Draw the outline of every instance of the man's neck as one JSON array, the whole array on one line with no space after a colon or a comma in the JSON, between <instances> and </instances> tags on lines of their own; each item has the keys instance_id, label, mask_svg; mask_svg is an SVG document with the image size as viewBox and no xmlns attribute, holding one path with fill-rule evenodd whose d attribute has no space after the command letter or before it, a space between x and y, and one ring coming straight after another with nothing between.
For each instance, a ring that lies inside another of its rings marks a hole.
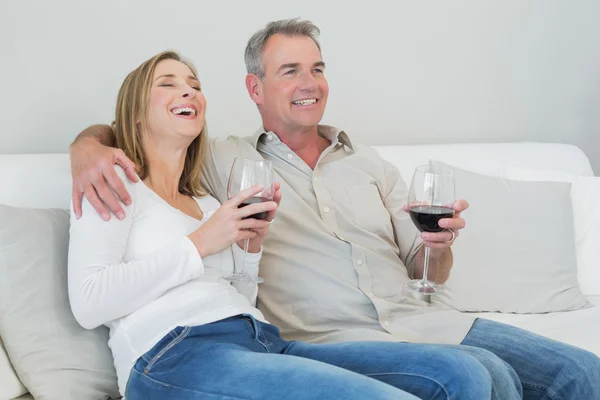
<instances>
[{"instance_id":1,"label":"man's neck","mask_svg":"<svg viewBox=\"0 0 600 400\"><path fill-rule=\"evenodd\" d=\"M281 142L285 144L312 169L314 169L322 152L331 144L329 140L319 135L317 127L316 127L302 131L288 132L284 131L280 132L275 130L272 131L277 134ZM268 132L270 130L265 127Z\"/></svg>"}]
</instances>

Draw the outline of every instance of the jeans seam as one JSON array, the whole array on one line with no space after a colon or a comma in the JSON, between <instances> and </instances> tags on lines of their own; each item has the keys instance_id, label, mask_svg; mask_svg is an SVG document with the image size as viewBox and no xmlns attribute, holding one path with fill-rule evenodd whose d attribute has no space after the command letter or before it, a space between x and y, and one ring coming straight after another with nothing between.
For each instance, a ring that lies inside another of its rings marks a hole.
<instances>
[{"instance_id":1,"label":"jeans seam","mask_svg":"<svg viewBox=\"0 0 600 400\"><path fill-rule=\"evenodd\" d=\"M432 378L423 375L407 373L391 372L387 372L389 373L382 373L364 374L365 376L370 377L382 376L393 375L410 376L419 377L430 381L435 383L436 384L442 389L445 394L447 399L450 399L450 395L443 384Z\"/></svg>"},{"instance_id":2,"label":"jeans seam","mask_svg":"<svg viewBox=\"0 0 600 400\"><path fill-rule=\"evenodd\" d=\"M264 342L257 338L253 339L258 343L263 346L268 353L271 353L270 347L272 346L272 343L271 343L267 340Z\"/></svg>"},{"instance_id":3,"label":"jeans seam","mask_svg":"<svg viewBox=\"0 0 600 400\"><path fill-rule=\"evenodd\" d=\"M557 395L553 393L548 389L542 386L522 381L521 382L522 386L527 386L529 390L530 389L533 389L543 393L547 395L550 399L554 400L558 400L561 398L557 396Z\"/></svg>"},{"instance_id":4,"label":"jeans seam","mask_svg":"<svg viewBox=\"0 0 600 400\"><path fill-rule=\"evenodd\" d=\"M134 369L133 372L139 375L143 378L147 379L156 384L169 388L174 388L178 390L186 391L194 393L202 393L211 395L215 396L219 396L224 399L241 400L247 400L247 398L237 397L233 397L229 395L218 394L205 391L199 391L180 387L156 380L144 373L144 375L138 371Z\"/></svg>"},{"instance_id":5,"label":"jeans seam","mask_svg":"<svg viewBox=\"0 0 600 400\"><path fill-rule=\"evenodd\" d=\"M156 356L153 357L147 365L144 370L144 374L147 374L157 361L169 350L177 344L184 340L187 336L191 330L191 326L186 326L180 335L179 335L165 346L163 349L158 352Z\"/></svg>"}]
</instances>

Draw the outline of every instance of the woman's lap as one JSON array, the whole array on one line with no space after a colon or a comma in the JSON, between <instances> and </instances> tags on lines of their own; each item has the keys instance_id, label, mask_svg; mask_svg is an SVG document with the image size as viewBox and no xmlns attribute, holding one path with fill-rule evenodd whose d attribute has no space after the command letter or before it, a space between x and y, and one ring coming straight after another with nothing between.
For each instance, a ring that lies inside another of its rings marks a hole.
<instances>
[{"instance_id":1,"label":"woman's lap","mask_svg":"<svg viewBox=\"0 0 600 400\"><path fill-rule=\"evenodd\" d=\"M286 341L272 343L274 353L269 351L264 340L255 340L244 327L237 334L227 327L217 336L203 334L202 327L190 328L179 328L169 335L137 362L129 378L126 396L128 400L179 399L302 399L342 398L351 399L414 399L414 397L384 383L338 367L306 358L276 352Z\"/></svg>"}]
</instances>

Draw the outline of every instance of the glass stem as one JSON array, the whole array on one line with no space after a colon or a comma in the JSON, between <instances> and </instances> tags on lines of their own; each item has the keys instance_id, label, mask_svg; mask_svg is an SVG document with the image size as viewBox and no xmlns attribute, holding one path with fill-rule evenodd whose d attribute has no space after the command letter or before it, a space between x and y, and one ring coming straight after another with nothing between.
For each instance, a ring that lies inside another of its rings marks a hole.
<instances>
[{"instance_id":1,"label":"glass stem","mask_svg":"<svg viewBox=\"0 0 600 400\"><path fill-rule=\"evenodd\" d=\"M427 246L425 246L425 251L423 265L423 274L422 281L425 282L427 281L427 277L429 264L430 252L431 249Z\"/></svg>"},{"instance_id":2,"label":"glass stem","mask_svg":"<svg viewBox=\"0 0 600 400\"><path fill-rule=\"evenodd\" d=\"M245 270L245 266L246 256L248 251L249 239L245 239L244 242L244 253L243 255L241 269L239 273L240 275L244 275L246 273Z\"/></svg>"}]
</instances>

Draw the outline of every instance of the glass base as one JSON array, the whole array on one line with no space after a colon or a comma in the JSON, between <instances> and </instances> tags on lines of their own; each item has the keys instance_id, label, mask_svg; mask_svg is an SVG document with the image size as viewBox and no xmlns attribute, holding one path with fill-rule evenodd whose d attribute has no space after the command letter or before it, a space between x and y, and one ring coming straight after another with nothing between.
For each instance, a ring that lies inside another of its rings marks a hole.
<instances>
[{"instance_id":1,"label":"glass base","mask_svg":"<svg viewBox=\"0 0 600 400\"><path fill-rule=\"evenodd\" d=\"M444 289L444 285L440 284L426 280L420 279L415 279L417 280L412 280L408 282L406 286L408 290L413 292L422 294L427 295L431 295L442 292Z\"/></svg>"},{"instance_id":2,"label":"glass base","mask_svg":"<svg viewBox=\"0 0 600 400\"><path fill-rule=\"evenodd\" d=\"M225 279L230 281L232 282L241 283L256 284L264 282L264 279L260 277L256 276L256 277L250 275L245 272L240 273L233 274L225 278Z\"/></svg>"}]
</instances>

